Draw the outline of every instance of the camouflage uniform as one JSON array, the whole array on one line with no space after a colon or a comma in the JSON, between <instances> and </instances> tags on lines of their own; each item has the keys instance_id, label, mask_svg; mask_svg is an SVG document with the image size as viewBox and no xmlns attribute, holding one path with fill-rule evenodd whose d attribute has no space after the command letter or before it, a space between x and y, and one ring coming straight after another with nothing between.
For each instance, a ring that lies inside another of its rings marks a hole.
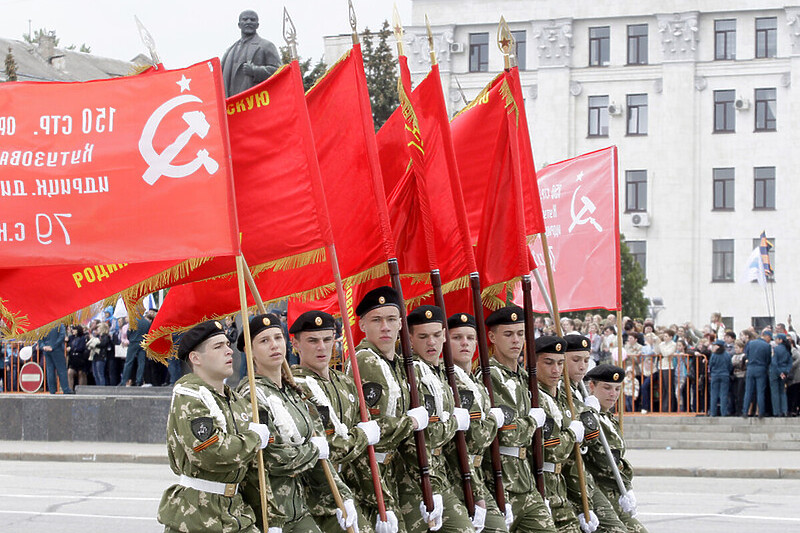
<instances>
[{"instance_id":1,"label":"camouflage uniform","mask_svg":"<svg viewBox=\"0 0 800 533\"><path fill-rule=\"evenodd\" d=\"M535 478L532 468L532 441L536 426L535 420L528 415L531 407L527 372L519 366L513 371L493 358L490 363L490 371L496 407L502 410L505 418L504 423L498 430L498 437L500 446L504 488L507 493L507 500L511 504L514 520L510 528L510 532L555 532L554 523L535 484ZM484 467L487 471L487 486L493 493L494 485L490 470L491 465L488 449L484 461ZM511 454L516 450L517 455Z\"/></svg>"},{"instance_id":2,"label":"camouflage uniform","mask_svg":"<svg viewBox=\"0 0 800 533\"><path fill-rule=\"evenodd\" d=\"M250 464L260 447L261 441L258 434L248 429L251 418L250 404L226 386L222 396L195 374L190 373L179 379L175 385L167 425L168 454L172 471L176 474L207 481L228 484L233 491L231 497L174 484L164 492L158 509L158 521L165 525L165 532L258 532L254 511L236 490L234 485L243 482Z\"/></svg>"},{"instance_id":3,"label":"camouflage uniform","mask_svg":"<svg viewBox=\"0 0 800 533\"><path fill-rule=\"evenodd\" d=\"M598 518L600 524L597 530L606 533L627 533L627 528L620 520L611 504L601 490L598 490L591 474L587 469L586 460L584 456L584 476L589 508L594 511ZM585 430L584 440L581 444L581 452L585 455L589 447L599 446L602 451L602 444L599 438L599 427L595 412L584 404L582 395L571 382L573 404L581 422L584 424ZM580 482L577 465L572 454L569 460L564 464L563 471L567 487L568 498L573 505L577 515L583 512L580 488ZM567 405L566 395L561 381L558 388L559 400L562 405Z\"/></svg>"},{"instance_id":4,"label":"camouflage uniform","mask_svg":"<svg viewBox=\"0 0 800 533\"><path fill-rule=\"evenodd\" d=\"M638 520L622 510L619 504L620 492L604 450L602 446L590 446L586 455L586 467L593 475L598 487L605 495L621 521L626 525L628 532L639 533L647 533L646 529ZM625 443L622 437L617 419L610 412L601 412L598 416L613 456L617 463L626 490L631 490L633 470L629 462L624 458L625 452Z\"/></svg>"},{"instance_id":5,"label":"camouflage uniform","mask_svg":"<svg viewBox=\"0 0 800 533\"><path fill-rule=\"evenodd\" d=\"M285 517L282 533L307 533L320 531L310 514L306 493L310 492L326 506L333 498L320 461L318 448L310 442L311 436L324 434L315 409L305 403L299 394L285 383L280 389L269 378L258 375L254 378L261 422L267 424L271 434L270 443L264 451L264 464L269 474L275 508ZM257 490L256 470L252 467L244 484L244 496L246 501L252 505L258 516L260 502ZM340 479L331 465L332 471L343 500L353 497L350 490ZM246 380L239 386L240 394L248 396L250 388Z\"/></svg>"},{"instance_id":6,"label":"camouflage uniform","mask_svg":"<svg viewBox=\"0 0 800 533\"><path fill-rule=\"evenodd\" d=\"M453 414L454 406L454 399L441 365L433 366L415 356L414 366L419 396L429 415L428 427L424 430L432 491L442 496L444 507L441 532L448 533L467 533L474 530L466 508L454 491L451 481L447 478L447 468L443 446L451 442L457 430L458 422ZM401 508L408 533L425 532L428 528L421 515L419 505L422 501L422 494L418 474L419 470L414 439L409 437L401 446L401 454L403 458L403 474L399 483L399 493Z\"/></svg>"},{"instance_id":7,"label":"camouflage uniform","mask_svg":"<svg viewBox=\"0 0 800 533\"><path fill-rule=\"evenodd\" d=\"M485 500L487 511L484 529L484 533L500 533L508 531L503 513L499 510L493 492L488 490L482 468L483 456L497 434L497 423L494 417L489 415L491 404L488 393L482 382L475 376L455 365L454 370L462 407L470 412L470 427L466 432L467 451L469 455L474 497L476 502ZM451 486L463 502L463 487L461 481L461 472L454 441L445 446L445 454Z\"/></svg>"},{"instance_id":8,"label":"camouflage uniform","mask_svg":"<svg viewBox=\"0 0 800 533\"><path fill-rule=\"evenodd\" d=\"M568 499L565 477L562 473L562 469L566 467L574 449L575 437L567 428L572 421L572 414L565 403L558 396L554 398L540 382L539 389L540 407L544 408L546 415L546 420L542 431L544 447L544 473L546 492L550 505L554 522L559 533L582 533L577 517L572 505Z\"/></svg>"},{"instance_id":9,"label":"camouflage uniform","mask_svg":"<svg viewBox=\"0 0 800 533\"><path fill-rule=\"evenodd\" d=\"M410 398L402 358L397 355L393 361L388 361L377 347L365 339L356 348L356 355L365 398L371 419L376 420L380 428L380 440L375 446L376 456L384 486L384 500L387 509L394 511L397 516L400 531L405 531L402 514L399 509L398 490L398 482L402 473L402 459L397 451L400 446L413 432L413 421L406 413L410 408ZM377 519L377 503L372 488L372 480L367 455L362 455L351 462L351 466L345 473L345 477L349 483L360 487L358 491L363 497L363 509L368 512L370 524L375 524ZM348 364L348 376L353 374Z\"/></svg>"},{"instance_id":10,"label":"camouflage uniform","mask_svg":"<svg viewBox=\"0 0 800 533\"><path fill-rule=\"evenodd\" d=\"M293 370L296 383L306 394L317 409L329 443L331 463L339 470L341 478L346 481L357 473L351 472L351 466L358 457L366 457L367 439L366 434L355 425L360 422L359 401L355 385L351 377L333 368L329 369L329 379L325 379L308 368L295 366ZM338 533L342 531L336 519L336 507L333 501L325 502L314 494L308 494L308 501L313 503L311 511L321 529L327 533ZM372 533L374 523L364 513L362 508L369 508L370 504L361 492L361 488L367 490L374 502L374 488L371 481L367 487L357 483L348 483L355 495L356 508L359 514L358 527L360 533Z\"/></svg>"}]
</instances>

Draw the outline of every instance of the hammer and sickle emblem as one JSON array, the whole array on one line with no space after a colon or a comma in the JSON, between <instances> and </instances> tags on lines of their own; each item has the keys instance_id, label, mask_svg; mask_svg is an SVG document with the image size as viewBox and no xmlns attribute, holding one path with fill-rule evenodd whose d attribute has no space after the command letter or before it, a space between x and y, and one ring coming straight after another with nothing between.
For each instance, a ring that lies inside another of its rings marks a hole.
<instances>
[{"instance_id":1,"label":"hammer and sickle emblem","mask_svg":"<svg viewBox=\"0 0 800 533\"><path fill-rule=\"evenodd\" d=\"M572 223L569 228L568 232L571 233L576 225L583 225L587 223L591 223L596 228L598 232L602 232L602 228L596 220L591 216L596 209L595 205L587 196L581 196L581 200L583 206L576 215L575 208L575 199L581 186L578 186L575 190L572 197L570 209ZM583 217L587 214L586 218Z\"/></svg>"},{"instance_id":2,"label":"hammer and sickle emblem","mask_svg":"<svg viewBox=\"0 0 800 533\"><path fill-rule=\"evenodd\" d=\"M149 118L144 127L139 142L139 151L148 165L148 169L143 173L143 178L149 185L153 185L161 176L176 178L185 177L195 172L202 166L212 175L218 170L219 164L209 156L208 150L200 149L193 160L182 165L173 165L172 162L187 145L194 134L203 139L208 133L210 128L203 111L188 111L182 114L182 118L187 126L163 152L157 153L153 146L153 140L156 132L161 122L170 111L182 105L193 102L203 103L197 96L187 94L177 96L167 101L157 108Z\"/></svg>"}]
</instances>

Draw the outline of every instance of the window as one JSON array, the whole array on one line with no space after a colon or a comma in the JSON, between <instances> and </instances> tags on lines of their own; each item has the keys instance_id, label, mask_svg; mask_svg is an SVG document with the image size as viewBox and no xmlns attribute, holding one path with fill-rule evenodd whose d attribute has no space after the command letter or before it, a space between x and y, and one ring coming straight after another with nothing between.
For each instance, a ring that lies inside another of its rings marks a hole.
<instances>
[{"instance_id":1,"label":"window","mask_svg":"<svg viewBox=\"0 0 800 533\"><path fill-rule=\"evenodd\" d=\"M648 99L647 94L635 94L631 95L627 95L627 135L646 135L648 131Z\"/></svg>"},{"instance_id":2,"label":"window","mask_svg":"<svg viewBox=\"0 0 800 533\"><path fill-rule=\"evenodd\" d=\"M627 65L643 65L648 64L648 24L627 25L628 37L627 60Z\"/></svg>"},{"instance_id":3,"label":"window","mask_svg":"<svg viewBox=\"0 0 800 533\"><path fill-rule=\"evenodd\" d=\"M751 317L751 324L754 329L759 332L768 327L772 327L774 323L773 321L773 317L763 316L758 317Z\"/></svg>"},{"instance_id":4,"label":"window","mask_svg":"<svg viewBox=\"0 0 800 533\"><path fill-rule=\"evenodd\" d=\"M646 277L646 241L625 241L628 247L633 258L637 261L641 268L642 272Z\"/></svg>"},{"instance_id":5,"label":"window","mask_svg":"<svg viewBox=\"0 0 800 533\"><path fill-rule=\"evenodd\" d=\"M589 106L588 136L593 137L593 136L608 137L608 129L609 117L608 110L609 100L608 96L589 96Z\"/></svg>"},{"instance_id":6,"label":"window","mask_svg":"<svg viewBox=\"0 0 800 533\"><path fill-rule=\"evenodd\" d=\"M755 35L756 45L755 58L774 58L777 54L777 17L769 17L767 18L756 18L755 23Z\"/></svg>"},{"instance_id":7,"label":"window","mask_svg":"<svg viewBox=\"0 0 800 533\"><path fill-rule=\"evenodd\" d=\"M469 35L469 72L488 72L488 56L489 46L488 48L489 37L489 33L473 33Z\"/></svg>"},{"instance_id":8,"label":"window","mask_svg":"<svg viewBox=\"0 0 800 533\"><path fill-rule=\"evenodd\" d=\"M734 184L735 172L733 168L715 168L713 171L713 210L734 210Z\"/></svg>"},{"instance_id":9,"label":"window","mask_svg":"<svg viewBox=\"0 0 800 533\"><path fill-rule=\"evenodd\" d=\"M731 60L736 59L736 19L727 19L725 20L715 20L715 60Z\"/></svg>"},{"instance_id":10,"label":"window","mask_svg":"<svg viewBox=\"0 0 800 533\"><path fill-rule=\"evenodd\" d=\"M735 111L734 107L735 95L735 90L718 90L714 92L714 133L735 132Z\"/></svg>"},{"instance_id":11,"label":"window","mask_svg":"<svg viewBox=\"0 0 800 533\"><path fill-rule=\"evenodd\" d=\"M776 88L755 89L755 131L776 131Z\"/></svg>"},{"instance_id":12,"label":"window","mask_svg":"<svg viewBox=\"0 0 800 533\"><path fill-rule=\"evenodd\" d=\"M775 239L771 237L767 237L767 240L771 243L772 247L770 248L768 253L770 265L773 271L772 275L766 273L766 278L769 283L775 281L774 275L775 261ZM751 250L761 245L761 238L754 238L752 241L752 246ZM754 282L758 280L753 280Z\"/></svg>"},{"instance_id":13,"label":"window","mask_svg":"<svg viewBox=\"0 0 800 533\"><path fill-rule=\"evenodd\" d=\"M647 170L630 170L625 173L626 195L626 212L644 212L647 208Z\"/></svg>"},{"instance_id":14,"label":"window","mask_svg":"<svg viewBox=\"0 0 800 533\"><path fill-rule=\"evenodd\" d=\"M519 70L526 70L526 30L520 30L518 31L511 31L515 46L514 54L515 54Z\"/></svg>"},{"instance_id":15,"label":"window","mask_svg":"<svg viewBox=\"0 0 800 533\"><path fill-rule=\"evenodd\" d=\"M733 278L734 258L734 239L721 239L719 240L713 240L712 249L712 281L717 282L731 282L735 279Z\"/></svg>"},{"instance_id":16,"label":"window","mask_svg":"<svg viewBox=\"0 0 800 533\"><path fill-rule=\"evenodd\" d=\"M754 209L759 210L775 210L775 167L756 167L754 170Z\"/></svg>"},{"instance_id":17,"label":"window","mask_svg":"<svg viewBox=\"0 0 800 533\"><path fill-rule=\"evenodd\" d=\"M589 55L590 57L589 62L590 66L607 66L610 61L610 26L598 27L589 28L589 42L590 48Z\"/></svg>"}]
</instances>

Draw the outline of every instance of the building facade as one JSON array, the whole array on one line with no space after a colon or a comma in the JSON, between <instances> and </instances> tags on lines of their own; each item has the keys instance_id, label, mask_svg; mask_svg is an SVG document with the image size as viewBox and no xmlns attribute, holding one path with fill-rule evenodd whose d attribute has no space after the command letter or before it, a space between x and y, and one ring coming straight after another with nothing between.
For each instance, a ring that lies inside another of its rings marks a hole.
<instances>
[{"instance_id":1,"label":"building facade","mask_svg":"<svg viewBox=\"0 0 800 533\"><path fill-rule=\"evenodd\" d=\"M406 51L415 81L421 79L429 70L425 15L430 19L450 112L457 112L503 68L503 57L497 45L497 22L503 14L514 34L537 168L611 145L619 146L620 229L648 277L646 296L663 304L655 307L658 324L691 322L702 326L716 310L737 330L762 323L775 312L777 322L783 322L794 309L800 284L794 272L800 258L799 183L795 176L800 157L800 8L765 0L672 1L669 5L653 0L594 2L538 0L413 0L411 24L406 26ZM747 261L762 230L775 245L772 255L775 277L766 289L744 279ZM326 38L326 59L329 64L350 45L348 36Z\"/></svg>"}]
</instances>

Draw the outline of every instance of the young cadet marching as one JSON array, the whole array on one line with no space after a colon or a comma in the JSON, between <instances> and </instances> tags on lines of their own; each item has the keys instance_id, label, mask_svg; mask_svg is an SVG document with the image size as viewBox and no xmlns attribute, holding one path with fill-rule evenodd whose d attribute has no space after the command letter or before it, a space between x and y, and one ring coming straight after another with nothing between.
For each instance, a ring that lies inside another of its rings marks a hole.
<instances>
[{"instance_id":1,"label":"young cadet marching","mask_svg":"<svg viewBox=\"0 0 800 533\"><path fill-rule=\"evenodd\" d=\"M413 310L407 317L414 359L414 366L420 398L424 400L429 419L425 434L432 490L441 501L444 511L440 531L450 533L465 533L474 532L475 528L464 505L457 495L448 476L448 470L444 454L444 446L451 442L457 430L466 431L469 427L469 412L463 408L455 408L453 396L440 358L445 338L444 324L445 318L443 311L437 306L424 305ZM407 533L420 533L428 530L428 525L421 515L419 506L422 499L421 489L417 479L418 466L414 442L409 439L404 443L402 450L404 461L403 475L399 484L399 496ZM482 527L484 515L477 512L475 526Z\"/></svg>"},{"instance_id":2,"label":"young cadet marching","mask_svg":"<svg viewBox=\"0 0 800 533\"><path fill-rule=\"evenodd\" d=\"M546 491L556 528L561 533L581 533L580 522L567 496L566 482L562 470L573 452L575 443L583 440L585 429L580 421L574 419L567 406L558 399L558 386L562 376L566 346L565 338L553 336L540 336L535 342L537 357L537 376L540 392L540 404L547 414L543 430L544 460L543 467Z\"/></svg>"},{"instance_id":3,"label":"young cadet marching","mask_svg":"<svg viewBox=\"0 0 800 533\"><path fill-rule=\"evenodd\" d=\"M539 408L532 408L528 386L528 374L518 362L524 346L524 315L521 307L509 306L497 310L488 316L485 322L488 329L488 337L493 346L493 358L490 363L490 372L494 394L495 404L503 413L503 421L498 433L502 465L503 484L513 513L513 521L509 529L512 533L519 532L555 532L553 519L536 487L534 474L532 470L532 444L534 431L545 422L544 412ZM493 490L492 476L487 473L487 485ZM485 457L483 465L489 465L489 458Z\"/></svg>"},{"instance_id":4,"label":"young cadet marching","mask_svg":"<svg viewBox=\"0 0 800 533\"><path fill-rule=\"evenodd\" d=\"M348 481L348 473L355 482L349 484L359 505L355 509L352 503L344 502L348 515L352 507L358 514L358 528L360 533L371 533L373 521L366 516L363 511L374 505L374 487L371 482L366 485L358 483L360 471L352 472L352 466L357 465L356 470L368 465L355 460L366 456L366 449L369 444L374 445L380 440L380 430L376 421L360 422L358 396L353 379L342 372L329 367L335 336L335 321L332 315L319 311L309 311L300 315L288 330L293 336L293 346L299 355L300 365L293 367L295 381L316 407L325 430L330 452L329 460L338 469L343 480ZM322 531L326 533L336 533L341 531L340 517L341 513L326 490L321 494L307 494L311 513ZM365 496L365 492L371 496L371 500Z\"/></svg>"},{"instance_id":5,"label":"young cadet marching","mask_svg":"<svg viewBox=\"0 0 800 533\"><path fill-rule=\"evenodd\" d=\"M469 411L471 422L466 434L467 447L471 464L472 484L476 502L476 511L482 499L486 510L483 533L502 533L508 531L508 527L513 521L513 514L510 504L506 503L505 513L501 513L492 492L488 490L481 466L484 454L497 434L497 429L504 420L504 414L500 408L492 408L488 393L484 385L472 372L472 361L477 345L477 326L474 316L464 313L456 313L448 319L449 340L454 360L454 370L462 406ZM463 489L461 483L461 472L456 453L455 443L450 443L445 450L452 487L463 501Z\"/></svg>"},{"instance_id":6,"label":"young cadet marching","mask_svg":"<svg viewBox=\"0 0 800 533\"><path fill-rule=\"evenodd\" d=\"M423 405L411 410L409 391L402 360L396 352L396 345L402 322L400 313L404 305L394 288L384 286L374 289L366 294L356 308L360 327L366 338L356 347L356 358L359 368L365 400L371 417L380 426L380 439L375 446L376 456L385 486L384 496L387 509L388 524L383 522L376 525L376 533L406 531L402 516L389 509L398 509L399 501L398 483L403 471L402 459L397 450L406 439L412 438L412 431L426 429L428 422L428 413ZM364 466L359 469L365 486L371 484L369 469L364 461ZM441 524L441 505L432 512Z\"/></svg>"},{"instance_id":7,"label":"young cadet marching","mask_svg":"<svg viewBox=\"0 0 800 533\"><path fill-rule=\"evenodd\" d=\"M618 420L610 411L616 404L620 394L625 373L622 368L610 365L598 365L586 374L586 378L589 382L589 392L596 397L600 405L599 420L622 478L627 493L622 495L616 482L613 471L603 447L590 446L585 456L587 469L591 472L598 487L602 491L629 532L636 533L647 533L646 528L636 519L637 509L636 499L632 489L633 469L625 457L625 446Z\"/></svg>"},{"instance_id":8,"label":"young cadet marching","mask_svg":"<svg viewBox=\"0 0 800 533\"><path fill-rule=\"evenodd\" d=\"M593 396L584 397L578 385L582 382L588 368L590 359L590 341L587 337L577 334L568 334L563 338L566 342L565 369L569 376L574 408L586 431L581 452L585 455L587 447L598 447L602 451L603 447L599 435L599 424L596 414L599 410L599 401ZM590 505L598 520L597 529L605 533L627 533L627 529L602 491L597 488L594 479L583 463L585 485ZM567 487L567 494L575 509L582 510L582 500L578 467L573 454L564 467L563 471ZM563 405L568 405L563 380L558 385L558 401ZM586 533L591 530L591 525L581 521L581 529Z\"/></svg>"},{"instance_id":9,"label":"young cadet marching","mask_svg":"<svg viewBox=\"0 0 800 533\"><path fill-rule=\"evenodd\" d=\"M260 414L268 425L273 438L264 455L264 464L269 473L274 505L284 518L283 533L321 533L309 511L308 492L317 497L330 491L321 463L328 460L329 449L322 426L315 409L304 402L301 391L296 390L286 383L282 374L282 366L285 360L286 344L279 318L273 314L261 314L253 317L250 321L256 392ZM252 468L244 487L244 498L254 507L259 517L260 502L255 481L255 468ZM350 500L349 507L354 511L351 492L334 471L333 476L343 500ZM357 513L348 513L347 523L341 522L342 529L353 524L357 519ZM251 387L245 380L239 388L241 394L248 395ZM245 340L243 332L239 337L237 347L243 351Z\"/></svg>"},{"instance_id":10,"label":"young cadet marching","mask_svg":"<svg viewBox=\"0 0 800 533\"><path fill-rule=\"evenodd\" d=\"M232 353L221 322L208 320L187 331L180 340L178 358L192 370L175 383L167 425L167 444L171 470L181 478L164 492L159 506L158 521L164 525L166 533L223 532L258 532L254 510L243 499L239 487L259 449L267 446L270 434L266 425L251 423L250 403L222 382L233 374Z\"/></svg>"}]
</instances>

